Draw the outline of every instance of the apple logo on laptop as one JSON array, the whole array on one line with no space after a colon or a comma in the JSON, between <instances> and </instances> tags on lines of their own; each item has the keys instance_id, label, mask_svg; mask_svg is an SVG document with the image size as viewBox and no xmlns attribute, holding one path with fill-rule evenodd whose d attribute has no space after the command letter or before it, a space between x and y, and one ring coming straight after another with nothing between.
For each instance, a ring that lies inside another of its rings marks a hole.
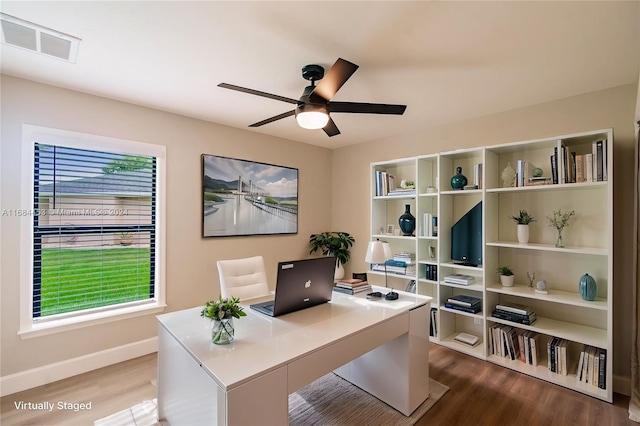
<instances>
[{"instance_id":1,"label":"apple logo on laptop","mask_svg":"<svg viewBox=\"0 0 640 426\"><path fill-rule=\"evenodd\" d=\"M305 283L305 288L310 288L311 284L311 280L307 280Z\"/></svg>"}]
</instances>

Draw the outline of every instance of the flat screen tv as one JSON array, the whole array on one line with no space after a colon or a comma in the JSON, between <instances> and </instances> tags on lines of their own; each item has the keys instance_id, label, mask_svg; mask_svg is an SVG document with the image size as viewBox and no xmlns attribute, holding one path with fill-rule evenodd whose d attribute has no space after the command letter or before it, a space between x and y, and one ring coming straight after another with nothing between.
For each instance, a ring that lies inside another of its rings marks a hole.
<instances>
[{"instance_id":1,"label":"flat screen tv","mask_svg":"<svg viewBox=\"0 0 640 426\"><path fill-rule=\"evenodd\" d=\"M482 202L479 202L452 226L451 235L451 258L454 263L470 266L477 266L482 265Z\"/></svg>"}]
</instances>

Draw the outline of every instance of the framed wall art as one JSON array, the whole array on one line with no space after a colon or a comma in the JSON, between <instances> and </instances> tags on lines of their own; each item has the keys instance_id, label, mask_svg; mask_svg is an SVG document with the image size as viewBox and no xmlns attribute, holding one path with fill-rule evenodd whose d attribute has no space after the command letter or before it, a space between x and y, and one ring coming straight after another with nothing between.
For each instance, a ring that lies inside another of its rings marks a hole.
<instances>
[{"instance_id":1,"label":"framed wall art","mask_svg":"<svg viewBox=\"0 0 640 426\"><path fill-rule=\"evenodd\" d=\"M296 234L298 226L298 169L239 159L202 154L202 191L203 195L202 222L203 237L287 234Z\"/></svg>"}]
</instances>

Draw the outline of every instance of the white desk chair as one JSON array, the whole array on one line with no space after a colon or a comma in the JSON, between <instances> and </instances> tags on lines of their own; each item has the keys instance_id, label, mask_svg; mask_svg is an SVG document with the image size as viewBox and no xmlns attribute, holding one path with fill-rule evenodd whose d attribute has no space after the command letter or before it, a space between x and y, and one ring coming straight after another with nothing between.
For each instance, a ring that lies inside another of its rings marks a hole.
<instances>
[{"instance_id":1,"label":"white desk chair","mask_svg":"<svg viewBox=\"0 0 640 426\"><path fill-rule=\"evenodd\" d=\"M262 256L256 256L247 258L217 261L217 266L219 275L221 294L222 298L237 297L242 301L253 298L265 296L270 294L264 265L264 261Z\"/></svg>"}]
</instances>

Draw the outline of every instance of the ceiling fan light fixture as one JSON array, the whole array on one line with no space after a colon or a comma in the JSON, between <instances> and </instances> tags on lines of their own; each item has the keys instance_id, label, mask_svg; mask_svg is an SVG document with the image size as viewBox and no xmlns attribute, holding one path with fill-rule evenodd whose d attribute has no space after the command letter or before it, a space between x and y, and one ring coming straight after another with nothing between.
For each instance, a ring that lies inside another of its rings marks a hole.
<instances>
[{"instance_id":1,"label":"ceiling fan light fixture","mask_svg":"<svg viewBox=\"0 0 640 426\"><path fill-rule=\"evenodd\" d=\"M296 119L300 127L307 129L320 129L325 127L329 120L328 110L323 106L310 104L304 104L306 105L301 105L296 108Z\"/></svg>"}]
</instances>

